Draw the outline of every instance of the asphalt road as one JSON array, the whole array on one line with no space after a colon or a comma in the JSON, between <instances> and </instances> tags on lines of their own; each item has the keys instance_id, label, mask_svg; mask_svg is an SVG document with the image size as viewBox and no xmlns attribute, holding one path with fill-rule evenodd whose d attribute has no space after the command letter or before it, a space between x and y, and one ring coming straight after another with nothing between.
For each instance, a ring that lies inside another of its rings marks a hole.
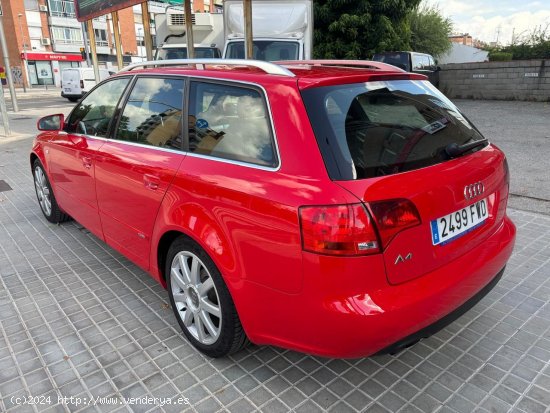
<instances>
[{"instance_id":1,"label":"asphalt road","mask_svg":"<svg viewBox=\"0 0 550 413\"><path fill-rule=\"evenodd\" d=\"M489 140L501 148L507 155L511 172L511 194L509 205L513 208L550 215L550 104L538 102L494 101L456 100L455 103ZM10 114L13 131L28 134L34 134L36 121L40 117L48 114L61 113L68 114L75 105L66 99L53 95L32 97L22 95L19 101L20 112ZM9 109L12 109L8 95L6 99Z\"/></svg>"}]
</instances>

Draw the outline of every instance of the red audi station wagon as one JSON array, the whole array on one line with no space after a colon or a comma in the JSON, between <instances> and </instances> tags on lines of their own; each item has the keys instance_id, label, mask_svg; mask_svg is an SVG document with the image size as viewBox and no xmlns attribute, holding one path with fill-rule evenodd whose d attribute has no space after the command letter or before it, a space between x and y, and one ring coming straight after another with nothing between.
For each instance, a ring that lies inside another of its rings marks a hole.
<instances>
[{"instance_id":1,"label":"red audi station wagon","mask_svg":"<svg viewBox=\"0 0 550 413\"><path fill-rule=\"evenodd\" d=\"M485 139L455 105L429 83L426 78L379 62L330 61L266 62L247 60L185 60L136 64L102 82L84 97L65 120L62 114L41 118L30 158L39 204L47 220L56 223L72 218L148 272L166 288L177 320L190 343L208 356L219 357L235 352L251 341L329 357L363 357L379 352L395 352L433 333L472 307L497 283L512 252L516 229L506 214L510 175L504 153Z\"/></svg>"}]
</instances>

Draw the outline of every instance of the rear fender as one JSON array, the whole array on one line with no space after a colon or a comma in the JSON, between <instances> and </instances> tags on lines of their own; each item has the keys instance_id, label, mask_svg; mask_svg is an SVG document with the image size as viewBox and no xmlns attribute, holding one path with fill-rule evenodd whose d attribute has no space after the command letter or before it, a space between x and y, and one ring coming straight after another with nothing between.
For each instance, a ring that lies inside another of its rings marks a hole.
<instances>
[{"instance_id":1,"label":"rear fender","mask_svg":"<svg viewBox=\"0 0 550 413\"><path fill-rule=\"evenodd\" d=\"M166 196L158 214L152 238L152 247L150 261L152 263L151 270L152 275L166 288L166 274L164 274L165 254L170 245L165 245L166 237L173 236L175 232L180 233L190 238L203 248L212 259L228 283L235 284L239 279L237 271L236 255L224 233L211 213L201 206L195 203L177 203L175 193L170 191ZM166 250L161 252L158 248Z\"/></svg>"}]
</instances>

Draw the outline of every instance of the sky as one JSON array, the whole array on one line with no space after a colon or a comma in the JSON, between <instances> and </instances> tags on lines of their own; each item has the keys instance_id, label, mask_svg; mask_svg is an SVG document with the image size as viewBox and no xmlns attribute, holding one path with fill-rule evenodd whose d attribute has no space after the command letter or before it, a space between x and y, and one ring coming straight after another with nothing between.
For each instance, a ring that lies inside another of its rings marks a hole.
<instances>
[{"instance_id":1,"label":"sky","mask_svg":"<svg viewBox=\"0 0 550 413\"><path fill-rule=\"evenodd\" d=\"M454 25L454 30L457 34L468 33L477 39L487 42L494 42L498 40L499 44L506 45L512 43L512 37L518 39L531 33L538 27L547 28L547 33L550 33L550 0L478 0L474 2L467 0L426 0L427 4L437 6L444 16L450 17Z\"/></svg>"}]
</instances>

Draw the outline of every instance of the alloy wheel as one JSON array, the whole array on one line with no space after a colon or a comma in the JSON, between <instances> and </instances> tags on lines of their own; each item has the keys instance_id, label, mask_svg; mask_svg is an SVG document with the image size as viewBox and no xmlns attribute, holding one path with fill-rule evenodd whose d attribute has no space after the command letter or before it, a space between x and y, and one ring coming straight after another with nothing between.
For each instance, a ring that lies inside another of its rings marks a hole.
<instances>
[{"instance_id":1,"label":"alloy wheel","mask_svg":"<svg viewBox=\"0 0 550 413\"><path fill-rule=\"evenodd\" d=\"M222 315L219 296L212 277L204 263L194 254L188 251L181 251L173 257L171 268L171 291L178 314L189 333L202 344L207 345L214 344L220 335L222 324Z\"/></svg>"},{"instance_id":2,"label":"alloy wheel","mask_svg":"<svg viewBox=\"0 0 550 413\"><path fill-rule=\"evenodd\" d=\"M44 172L40 166L35 166L34 181L37 195L39 203L43 211L46 216L50 216L52 212L51 195L48 183Z\"/></svg>"}]
</instances>

